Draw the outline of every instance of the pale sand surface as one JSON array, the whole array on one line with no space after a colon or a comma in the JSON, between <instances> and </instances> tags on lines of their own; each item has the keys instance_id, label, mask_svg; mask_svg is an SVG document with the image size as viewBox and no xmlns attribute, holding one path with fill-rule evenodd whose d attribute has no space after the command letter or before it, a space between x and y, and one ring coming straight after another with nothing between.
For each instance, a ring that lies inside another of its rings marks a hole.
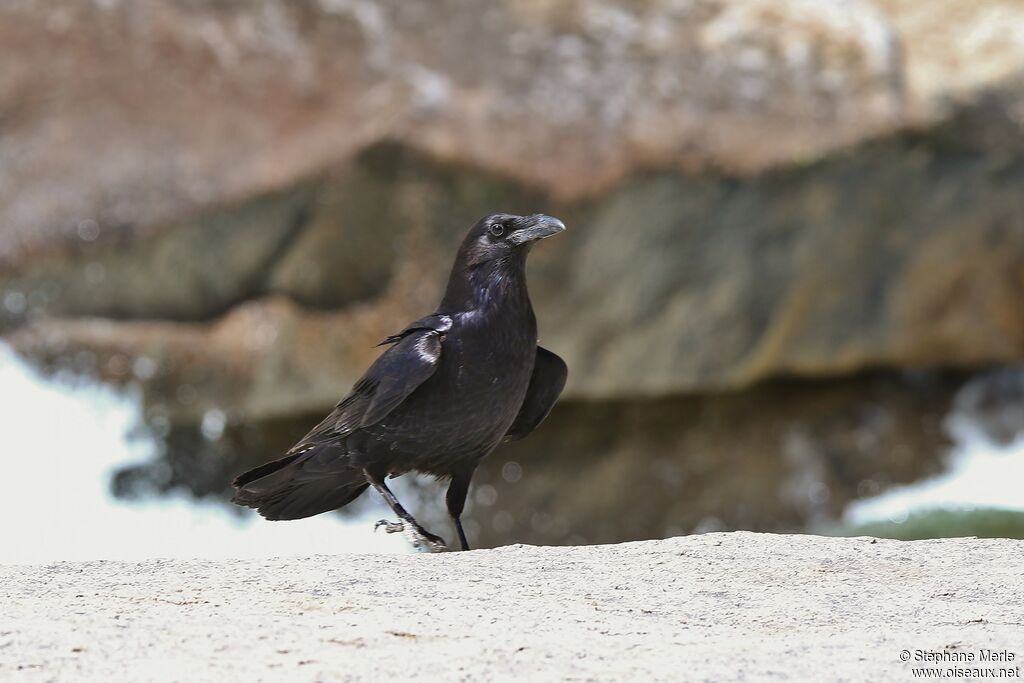
<instances>
[{"instance_id":1,"label":"pale sand surface","mask_svg":"<svg viewBox=\"0 0 1024 683\"><path fill-rule=\"evenodd\" d=\"M915 542L757 534L738 531L609 546L571 547L516 546L465 553L402 556L352 555L280 560L93 562L0 567L0 681L237 681L454 680L913 681L912 666L972 668L1019 666L1024 655L1024 541L964 539ZM1016 661L930 664L900 661L901 650L980 654L982 649L1012 652Z\"/></svg>"}]
</instances>

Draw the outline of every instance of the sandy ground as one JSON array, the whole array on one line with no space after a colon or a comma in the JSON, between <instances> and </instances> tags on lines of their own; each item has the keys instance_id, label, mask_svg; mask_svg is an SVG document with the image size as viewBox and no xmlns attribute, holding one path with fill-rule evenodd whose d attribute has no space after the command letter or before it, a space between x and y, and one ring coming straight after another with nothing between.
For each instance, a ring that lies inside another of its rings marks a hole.
<instances>
[{"instance_id":1,"label":"sandy ground","mask_svg":"<svg viewBox=\"0 0 1024 683\"><path fill-rule=\"evenodd\" d=\"M236 681L457 680L888 681L915 680L911 668L1014 669L1024 660L1024 541L966 539L907 542L735 533L724 533L609 546L573 547L511 547L466 553L400 556L364 555L320 556L297 560L94 562L0 567L0 681ZM975 662L925 662L920 657L973 654ZM1013 661L977 661L990 649Z\"/></svg>"}]
</instances>

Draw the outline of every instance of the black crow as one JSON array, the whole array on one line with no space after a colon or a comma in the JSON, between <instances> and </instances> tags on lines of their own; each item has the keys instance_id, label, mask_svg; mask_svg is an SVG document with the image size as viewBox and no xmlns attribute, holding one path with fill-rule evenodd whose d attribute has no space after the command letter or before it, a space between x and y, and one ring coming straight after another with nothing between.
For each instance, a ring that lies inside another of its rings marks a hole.
<instances>
[{"instance_id":1,"label":"black crow","mask_svg":"<svg viewBox=\"0 0 1024 683\"><path fill-rule=\"evenodd\" d=\"M237 490L232 502L257 509L267 520L301 519L343 507L372 485L398 516L399 522L377 522L389 532L404 531L416 546L432 552L446 550L445 540L425 530L399 503L384 480L414 470L450 480L446 502L463 550L469 549L460 519L475 468L502 440L526 437L547 416L566 383L567 367L557 355L537 345L537 326L526 286L525 263L532 244L564 230L563 222L546 215L519 216L495 213L474 224L458 251L443 299L435 313L416 321L381 343L389 346L332 412L282 458L240 474L233 483Z\"/></svg>"}]
</instances>

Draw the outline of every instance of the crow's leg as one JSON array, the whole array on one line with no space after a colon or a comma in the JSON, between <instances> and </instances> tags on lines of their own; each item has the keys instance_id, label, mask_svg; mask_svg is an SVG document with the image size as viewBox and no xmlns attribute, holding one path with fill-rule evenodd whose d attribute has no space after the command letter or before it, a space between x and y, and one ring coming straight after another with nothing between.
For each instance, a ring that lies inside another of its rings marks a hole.
<instances>
[{"instance_id":1,"label":"crow's leg","mask_svg":"<svg viewBox=\"0 0 1024 683\"><path fill-rule=\"evenodd\" d=\"M466 551L470 550L461 522L460 518L455 518L454 522L459 538L461 546L461 550Z\"/></svg>"},{"instance_id":2,"label":"crow's leg","mask_svg":"<svg viewBox=\"0 0 1024 683\"><path fill-rule=\"evenodd\" d=\"M461 545L461 550L470 550L461 522L461 515L463 511L473 473L473 469L466 472L458 472L453 475L446 496L447 509L452 518L457 531Z\"/></svg>"},{"instance_id":3,"label":"crow's leg","mask_svg":"<svg viewBox=\"0 0 1024 683\"><path fill-rule=\"evenodd\" d=\"M384 527L387 533L403 532L415 548L423 548L429 552L441 552L448 550L445 541L441 538L425 530L404 508L386 485L384 478L366 469L364 471L367 479L399 518L400 522L390 522L383 520L377 522L375 528Z\"/></svg>"}]
</instances>

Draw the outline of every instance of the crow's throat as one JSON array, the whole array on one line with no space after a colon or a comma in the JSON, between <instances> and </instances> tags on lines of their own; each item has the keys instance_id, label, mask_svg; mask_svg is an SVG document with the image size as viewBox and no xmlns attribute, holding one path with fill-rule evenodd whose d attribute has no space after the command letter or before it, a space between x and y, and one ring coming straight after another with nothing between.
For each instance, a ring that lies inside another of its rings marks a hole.
<instances>
[{"instance_id":1,"label":"crow's throat","mask_svg":"<svg viewBox=\"0 0 1024 683\"><path fill-rule=\"evenodd\" d=\"M520 312L525 313L531 310L525 274L525 254L514 254L507 257L489 261L463 269L453 270L438 313L449 314L472 311L487 312L493 311L505 315L513 315Z\"/></svg>"}]
</instances>

